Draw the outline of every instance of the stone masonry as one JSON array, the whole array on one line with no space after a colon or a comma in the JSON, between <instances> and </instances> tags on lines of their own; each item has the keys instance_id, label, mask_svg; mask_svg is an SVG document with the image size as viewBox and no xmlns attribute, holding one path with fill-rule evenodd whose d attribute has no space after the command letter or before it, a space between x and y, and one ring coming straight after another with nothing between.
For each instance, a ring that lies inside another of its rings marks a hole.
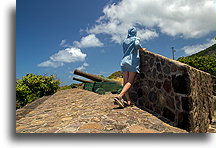
<instances>
[{"instance_id":1,"label":"stone masonry","mask_svg":"<svg viewBox=\"0 0 216 148\"><path fill-rule=\"evenodd\" d=\"M129 92L131 97L137 106L142 109L147 109L154 112L159 116L164 117L169 120L172 125L179 127L186 130L190 132L199 133L207 132L207 130L212 119L214 112L214 108L213 87L213 83L211 75L205 72L199 70L187 65L177 61L169 59L160 55L147 51L140 53L141 60L140 69L141 72L136 77L132 87Z\"/></svg>"}]
</instances>

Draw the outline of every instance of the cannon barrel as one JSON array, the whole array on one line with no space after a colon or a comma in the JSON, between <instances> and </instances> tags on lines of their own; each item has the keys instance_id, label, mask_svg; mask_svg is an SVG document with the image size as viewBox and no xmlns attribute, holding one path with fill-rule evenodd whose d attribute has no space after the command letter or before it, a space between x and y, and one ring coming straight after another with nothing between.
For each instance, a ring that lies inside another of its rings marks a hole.
<instances>
[{"instance_id":1,"label":"cannon barrel","mask_svg":"<svg viewBox=\"0 0 216 148\"><path fill-rule=\"evenodd\" d=\"M100 77L95 75L84 72L76 69L74 70L74 74L81 76L82 76L91 80L98 82L113 82L118 83L115 81L111 80Z\"/></svg>"},{"instance_id":2,"label":"cannon barrel","mask_svg":"<svg viewBox=\"0 0 216 148\"><path fill-rule=\"evenodd\" d=\"M90 81L81 79L74 77L73 76L73 80L79 81L85 83L93 83L93 81Z\"/></svg>"}]
</instances>

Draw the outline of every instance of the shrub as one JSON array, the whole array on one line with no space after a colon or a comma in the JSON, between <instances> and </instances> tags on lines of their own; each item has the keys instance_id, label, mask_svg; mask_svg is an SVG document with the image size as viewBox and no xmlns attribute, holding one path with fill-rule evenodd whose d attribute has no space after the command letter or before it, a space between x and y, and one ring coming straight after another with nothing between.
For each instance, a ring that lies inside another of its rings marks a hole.
<instances>
[{"instance_id":1,"label":"shrub","mask_svg":"<svg viewBox=\"0 0 216 148\"><path fill-rule=\"evenodd\" d=\"M53 75L49 76L51 77L39 75L35 75L31 73L29 74L25 74L27 75L22 78L23 79L17 80L16 85L16 107L17 109L22 107L38 98L42 97L43 96L50 95L55 93L59 87L60 82L58 81L60 80L55 80L55 76Z\"/></svg>"},{"instance_id":2,"label":"shrub","mask_svg":"<svg viewBox=\"0 0 216 148\"><path fill-rule=\"evenodd\" d=\"M182 57L178 58L178 62L179 61L183 63L187 64L193 67L206 72L209 73L214 76L216 75L216 58L212 56L196 56L192 57Z\"/></svg>"}]
</instances>

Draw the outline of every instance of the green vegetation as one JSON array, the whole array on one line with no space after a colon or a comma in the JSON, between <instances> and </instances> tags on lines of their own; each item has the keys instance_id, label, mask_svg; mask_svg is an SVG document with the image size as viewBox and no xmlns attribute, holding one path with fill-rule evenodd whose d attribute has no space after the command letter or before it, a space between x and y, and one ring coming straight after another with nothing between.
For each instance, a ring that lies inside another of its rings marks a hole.
<instances>
[{"instance_id":1,"label":"green vegetation","mask_svg":"<svg viewBox=\"0 0 216 148\"><path fill-rule=\"evenodd\" d=\"M181 57L177 59L177 60L181 62L189 65L200 70L207 72L214 76L216 75L216 44L213 45L197 53L187 57Z\"/></svg>"},{"instance_id":2,"label":"green vegetation","mask_svg":"<svg viewBox=\"0 0 216 148\"><path fill-rule=\"evenodd\" d=\"M216 57L216 44L215 44L211 46L206 49L199 52L188 57L202 56L211 56Z\"/></svg>"},{"instance_id":3,"label":"green vegetation","mask_svg":"<svg viewBox=\"0 0 216 148\"><path fill-rule=\"evenodd\" d=\"M122 79L123 76L122 71L118 71L111 74L111 75L106 78L111 79L116 79L117 77L121 77Z\"/></svg>"},{"instance_id":4,"label":"green vegetation","mask_svg":"<svg viewBox=\"0 0 216 148\"><path fill-rule=\"evenodd\" d=\"M29 103L33 102L34 100L43 96L54 94L58 89L60 84L59 80L55 80L55 76L53 75L49 76L51 77L39 75L35 75L31 73L29 74L28 74L21 79L16 81L16 109L20 108L24 106Z\"/></svg>"},{"instance_id":5,"label":"green vegetation","mask_svg":"<svg viewBox=\"0 0 216 148\"><path fill-rule=\"evenodd\" d=\"M63 90L70 89L72 88L71 85L66 85L59 87L58 91L59 90Z\"/></svg>"},{"instance_id":6,"label":"green vegetation","mask_svg":"<svg viewBox=\"0 0 216 148\"><path fill-rule=\"evenodd\" d=\"M182 57L178 58L178 62L179 61L181 62L189 65L200 70L207 72L214 76L216 75L216 58L212 56L194 56L192 57Z\"/></svg>"}]
</instances>

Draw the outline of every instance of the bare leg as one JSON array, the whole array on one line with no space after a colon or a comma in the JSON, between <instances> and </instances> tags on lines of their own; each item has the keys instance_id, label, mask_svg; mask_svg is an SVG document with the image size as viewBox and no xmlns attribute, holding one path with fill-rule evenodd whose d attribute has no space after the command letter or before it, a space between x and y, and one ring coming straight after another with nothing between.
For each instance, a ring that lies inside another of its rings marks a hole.
<instances>
[{"instance_id":1,"label":"bare leg","mask_svg":"<svg viewBox=\"0 0 216 148\"><path fill-rule=\"evenodd\" d=\"M129 76L129 72L128 71L124 71L126 72L123 72L123 78L124 82L123 80L123 86L125 86L125 85L128 81ZM127 93L126 91L125 96L127 100L127 101L131 101L129 95L128 91Z\"/></svg>"},{"instance_id":2,"label":"bare leg","mask_svg":"<svg viewBox=\"0 0 216 148\"><path fill-rule=\"evenodd\" d=\"M125 95L129 105L130 103L131 105L131 100L129 96L128 91L133 83L134 81L135 75L136 77L136 72L123 72L124 82L124 86L120 94L119 93L119 97L123 97Z\"/></svg>"},{"instance_id":3,"label":"bare leg","mask_svg":"<svg viewBox=\"0 0 216 148\"><path fill-rule=\"evenodd\" d=\"M124 71L123 74L123 81L124 85L123 83L124 86L128 81L129 76L129 72L128 71Z\"/></svg>"}]
</instances>

